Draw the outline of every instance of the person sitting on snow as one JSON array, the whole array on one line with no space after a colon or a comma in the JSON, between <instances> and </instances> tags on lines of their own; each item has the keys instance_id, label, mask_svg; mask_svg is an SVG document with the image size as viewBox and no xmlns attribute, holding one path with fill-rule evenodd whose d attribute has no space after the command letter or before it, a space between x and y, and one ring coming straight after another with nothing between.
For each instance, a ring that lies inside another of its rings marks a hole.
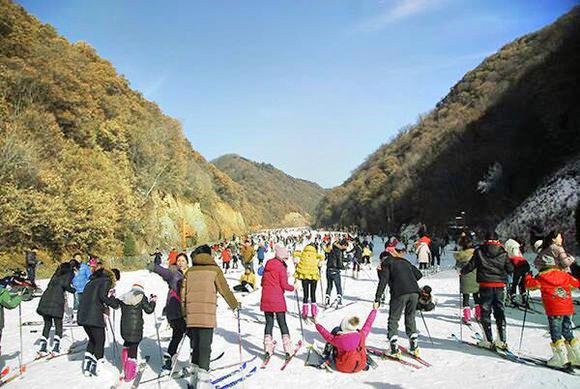
<instances>
[{"instance_id":1,"label":"person sitting on snow","mask_svg":"<svg viewBox=\"0 0 580 389\"><path fill-rule=\"evenodd\" d=\"M254 290L255 288L255 275L250 268L246 268L240 278L240 285L238 285L234 286L233 290L237 292L243 292L248 293Z\"/></svg>"},{"instance_id":2,"label":"person sitting on snow","mask_svg":"<svg viewBox=\"0 0 580 389\"><path fill-rule=\"evenodd\" d=\"M432 289L429 285L426 285L420 289L419 298L417 305L417 310L427 312L431 311L435 308L435 304L431 295Z\"/></svg>"},{"instance_id":3,"label":"person sitting on snow","mask_svg":"<svg viewBox=\"0 0 580 389\"><path fill-rule=\"evenodd\" d=\"M349 316L344 318L339 327L336 327L330 332L313 318L317 330L324 339L328 342L325 348L325 353L338 371L345 373L355 373L364 370L368 370L368 363L367 352L365 344L376 316L378 305L379 304L375 303L362 328L359 330L360 320L358 316Z\"/></svg>"}]
</instances>

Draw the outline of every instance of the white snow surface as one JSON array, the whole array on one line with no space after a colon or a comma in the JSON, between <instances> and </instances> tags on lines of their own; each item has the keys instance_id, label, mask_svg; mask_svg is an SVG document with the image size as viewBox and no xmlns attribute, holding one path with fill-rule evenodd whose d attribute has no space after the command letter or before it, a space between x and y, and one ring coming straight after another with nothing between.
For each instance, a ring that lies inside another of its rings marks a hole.
<instances>
[{"instance_id":1,"label":"white snow surface","mask_svg":"<svg viewBox=\"0 0 580 389\"><path fill-rule=\"evenodd\" d=\"M459 343L450 339L450 334L460 335L458 281L457 272L451 268L453 261L451 252L447 252L443 259L444 271L421 279L420 285L430 284L437 302L437 309L424 315L434 343L430 343L421 318L417 316L423 358L434 366L414 370L392 361L385 361L375 358L379 368L354 374L331 373L305 366L306 350L305 346L284 372L279 370L283 360L281 353L281 336L277 327L274 328L274 337L278 342L277 354L265 370L259 370L260 357L252 364L258 366L258 372L237 387L254 388L418 388L452 387L457 386L473 388L580 388L580 378L546 368L525 366L502 359L492 353ZM109 377L87 378L81 374L82 353L32 365L21 378L8 384L6 388L109 388L117 376L112 371ZM376 240L372 269L361 272L359 279L352 279L350 270L344 277L345 302L356 301L353 305L338 311L321 313L319 320L328 330L339 324L344 316L357 314L364 320L371 309L377 283L376 266L383 241ZM213 358L224 350L226 356L211 364L214 368L239 361L237 319L222 298L218 299L218 327L215 331L212 354ZM250 319L264 319L259 307L261 290L242 297L241 326L244 360L254 355L262 355L264 326ZM522 352L541 357L549 357L550 351L546 316L534 313L527 316ZM144 285L147 293L159 294L159 303L154 314L160 321L167 291L166 284L156 275L144 270L124 274L116 287L117 295L127 292L135 281ZM2 341L2 354L0 366L8 365L17 370L19 349L18 310L6 310L6 325ZM160 356L156 341L154 315L145 315L145 337L140 346L140 356L151 356L143 380L155 377L160 370ZM386 348L387 307L381 307L366 344ZM508 309L508 344L517 352L523 315L521 311ZM36 345L42 326L23 327L24 361L34 358ZM296 301L293 293L286 294L289 311L288 323L294 343L301 338L299 320L296 315ZM187 388L186 380L165 381L159 385L155 382L141 384L142 388ZM37 299L23 305L23 321L42 320L35 312L38 303ZM304 324L305 340L322 346L323 342L313 324ZM83 328L65 328L64 344L70 343L73 335L76 340L85 338ZM105 353L111 370L118 365L108 336ZM171 332L164 321L161 327L162 347L166 350ZM182 367L188 363L189 347L187 342L180 352L179 363ZM225 275L231 285L237 284L241 269ZM399 334L403 345L408 345L401 321ZM471 340L472 331L463 325L463 338ZM116 335L119 342L120 310L116 314ZM211 373L214 379L229 370L219 370ZM316 296L320 300L320 286ZM536 309L543 310L536 302ZM40 282L45 287L47 280Z\"/></svg>"}]
</instances>

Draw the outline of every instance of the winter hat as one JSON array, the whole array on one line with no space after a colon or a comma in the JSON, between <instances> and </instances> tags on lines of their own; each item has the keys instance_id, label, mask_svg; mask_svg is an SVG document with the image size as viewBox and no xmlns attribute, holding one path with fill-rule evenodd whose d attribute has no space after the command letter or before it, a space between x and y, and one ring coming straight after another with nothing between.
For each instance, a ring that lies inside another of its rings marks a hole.
<instances>
[{"instance_id":1,"label":"winter hat","mask_svg":"<svg viewBox=\"0 0 580 389\"><path fill-rule=\"evenodd\" d=\"M360 319L356 316L352 316L348 317L347 315L342 321L340 327L342 332L353 332L357 330L360 322Z\"/></svg>"},{"instance_id":2,"label":"winter hat","mask_svg":"<svg viewBox=\"0 0 580 389\"><path fill-rule=\"evenodd\" d=\"M275 249L275 256L276 258L284 260L288 258L289 256L289 254L287 248L281 245L276 245L274 251Z\"/></svg>"},{"instance_id":3,"label":"winter hat","mask_svg":"<svg viewBox=\"0 0 580 389\"><path fill-rule=\"evenodd\" d=\"M423 291L428 294L431 294L432 290L432 289L429 285L425 285L423 288Z\"/></svg>"},{"instance_id":4,"label":"winter hat","mask_svg":"<svg viewBox=\"0 0 580 389\"><path fill-rule=\"evenodd\" d=\"M135 283L132 286L132 290L136 291L140 291L140 292L144 293L144 288L141 284Z\"/></svg>"}]
</instances>

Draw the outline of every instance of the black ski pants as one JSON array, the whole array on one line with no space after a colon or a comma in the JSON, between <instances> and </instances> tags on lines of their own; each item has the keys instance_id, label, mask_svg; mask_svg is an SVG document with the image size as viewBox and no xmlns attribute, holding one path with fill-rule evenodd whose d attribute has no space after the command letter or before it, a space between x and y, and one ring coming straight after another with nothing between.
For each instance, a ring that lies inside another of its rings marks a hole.
<instances>
[{"instance_id":1,"label":"black ski pants","mask_svg":"<svg viewBox=\"0 0 580 389\"><path fill-rule=\"evenodd\" d=\"M48 339L50 334L50 331L52 327L52 326L54 322L55 331L55 335L62 339L63 331L63 318L59 318L50 316L43 316L44 324L44 326L42 334L44 338Z\"/></svg>"},{"instance_id":2,"label":"black ski pants","mask_svg":"<svg viewBox=\"0 0 580 389\"><path fill-rule=\"evenodd\" d=\"M504 303L505 293L503 287L480 287L480 293L481 321L487 340L492 341L493 337L491 327L491 315L492 311L498 328L505 326L505 307Z\"/></svg>"},{"instance_id":3,"label":"black ski pants","mask_svg":"<svg viewBox=\"0 0 580 389\"><path fill-rule=\"evenodd\" d=\"M199 368L209 371L210 358L211 354L211 347L213 339L213 333L214 329L212 328L189 327L187 330L190 339L191 355L191 363L200 367Z\"/></svg>"},{"instance_id":4,"label":"black ski pants","mask_svg":"<svg viewBox=\"0 0 580 389\"><path fill-rule=\"evenodd\" d=\"M168 347L167 353L171 356L175 355L177 351L178 347L184 336L187 330L186 324L184 318L178 318L180 319L169 320L170 327L172 328L172 337Z\"/></svg>"},{"instance_id":5,"label":"black ski pants","mask_svg":"<svg viewBox=\"0 0 580 389\"><path fill-rule=\"evenodd\" d=\"M332 292L333 286L334 285L336 286L337 292L338 295L342 296L343 293L341 283L341 277L340 270L336 269L327 269L326 274L327 279L327 283L326 296L330 296Z\"/></svg>"},{"instance_id":6,"label":"black ski pants","mask_svg":"<svg viewBox=\"0 0 580 389\"><path fill-rule=\"evenodd\" d=\"M303 298L303 303L316 303L316 294L317 280L302 280Z\"/></svg>"},{"instance_id":7,"label":"black ski pants","mask_svg":"<svg viewBox=\"0 0 580 389\"><path fill-rule=\"evenodd\" d=\"M416 324L415 317L419 294L417 293L408 293L395 297L391 297L389 305L388 330L387 333L389 340L398 334L398 323L404 311L405 321L405 331L408 337L416 333Z\"/></svg>"},{"instance_id":8,"label":"black ski pants","mask_svg":"<svg viewBox=\"0 0 580 389\"><path fill-rule=\"evenodd\" d=\"M288 327L286 321L285 312L265 312L266 323L265 330L265 335L273 335L274 320L274 316L275 317L279 327L282 335L288 335L289 333Z\"/></svg>"},{"instance_id":9,"label":"black ski pants","mask_svg":"<svg viewBox=\"0 0 580 389\"><path fill-rule=\"evenodd\" d=\"M86 351L94 356L98 360L104 357L105 332L105 327L100 327L84 326L83 328L87 334L89 339Z\"/></svg>"}]
</instances>

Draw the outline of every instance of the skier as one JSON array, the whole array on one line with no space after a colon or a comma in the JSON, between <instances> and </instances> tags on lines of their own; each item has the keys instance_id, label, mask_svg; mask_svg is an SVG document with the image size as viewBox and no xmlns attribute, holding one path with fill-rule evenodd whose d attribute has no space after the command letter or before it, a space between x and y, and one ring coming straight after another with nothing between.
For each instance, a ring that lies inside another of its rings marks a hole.
<instances>
[{"instance_id":1,"label":"skier","mask_svg":"<svg viewBox=\"0 0 580 389\"><path fill-rule=\"evenodd\" d=\"M510 260L514 267L512 282L508 292L509 294L509 300L513 306L519 305L515 300L517 290L519 289L521 302L521 306L529 309L529 303L527 300L525 290L525 276L530 270L530 266L526 259L522 255L520 248L520 243L513 239L508 239L504 244Z\"/></svg>"},{"instance_id":2,"label":"skier","mask_svg":"<svg viewBox=\"0 0 580 389\"><path fill-rule=\"evenodd\" d=\"M265 248L264 242L261 242L258 247L257 252L258 266L262 266L263 263L265 258L266 246Z\"/></svg>"},{"instance_id":3,"label":"skier","mask_svg":"<svg viewBox=\"0 0 580 389\"><path fill-rule=\"evenodd\" d=\"M405 330L410 342L409 350L415 355L419 356L418 336L416 329L415 315L419 296L419 288L417 281L422 278L422 273L408 261L404 257L404 252L406 247L403 243L399 242L395 247L394 251L389 251L381 264L381 274L379 284L375 296L375 303L380 305L380 300L387 284L389 285L390 297L388 327L388 337L390 344L390 355L400 359L402 355L398 347L398 323L404 309L405 321Z\"/></svg>"},{"instance_id":4,"label":"skier","mask_svg":"<svg viewBox=\"0 0 580 389\"><path fill-rule=\"evenodd\" d=\"M111 307L115 309L121 308L121 335L124 341L121 357L125 382L133 381L137 373L137 357L139 344L143 337L143 328L144 324L143 315L143 311L148 314L154 313L157 297L151 294L149 301L144 294L144 288L139 284L133 284L131 290L117 298L112 297L112 301Z\"/></svg>"},{"instance_id":5,"label":"skier","mask_svg":"<svg viewBox=\"0 0 580 389\"><path fill-rule=\"evenodd\" d=\"M339 327L336 327L330 332L314 319L316 324L316 328L320 335L328 342L325 348L325 354L334 364L336 370L345 373L355 373L369 368L366 347L365 343L374 322L379 304L375 303L362 328L359 329L360 320L357 316L345 317L342 321Z\"/></svg>"},{"instance_id":6,"label":"skier","mask_svg":"<svg viewBox=\"0 0 580 389\"><path fill-rule=\"evenodd\" d=\"M27 288L22 288L19 293L14 293L8 290L4 284L0 284L0 356L2 355L1 351L1 347L2 333L5 325L4 320L4 308L9 309L15 309L23 301L29 301L31 298L31 291Z\"/></svg>"},{"instance_id":7,"label":"skier","mask_svg":"<svg viewBox=\"0 0 580 389\"><path fill-rule=\"evenodd\" d=\"M537 269L540 269L543 263L542 258L546 256L554 258L556 265L562 270L570 273L570 267L575 261L574 257L567 254L563 247L563 241L562 234L557 231L551 231L543 240L540 253L538 255L534 263Z\"/></svg>"},{"instance_id":8,"label":"skier","mask_svg":"<svg viewBox=\"0 0 580 389\"><path fill-rule=\"evenodd\" d=\"M83 365L83 371L86 376L96 376L101 373L105 360L103 360L105 339L105 316L109 311L107 306L111 306L115 303L113 299L109 297L109 293L118 279L118 272L106 270L101 260L97 258L93 259L94 271L85 287L81 300L78 313L77 322L81 327L82 325L89 339L84 358Z\"/></svg>"},{"instance_id":9,"label":"skier","mask_svg":"<svg viewBox=\"0 0 580 389\"><path fill-rule=\"evenodd\" d=\"M463 315L462 319L465 324L469 324L472 317L472 312L470 306L470 295L472 295L474 302L473 315L478 322L481 318L481 311L479 295L479 285L477 281L477 269L467 274L460 274L460 292L462 295L462 299ZM460 240L460 248L462 249L454 254L456 262L455 268L460 271L471 259L473 257L474 249L471 240L467 238Z\"/></svg>"},{"instance_id":10,"label":"skier","mask_svg":"<svg viewBox=\"0 0 580 389\"><path fill-rule=\"evenodd\" d=\"M419 240L417 243L417 247L415 253L417 256L417 260L420 270L426 270L428 266L431 261L431 252L429 246L427 242L423 240Z\"/></svg>"},{"instance_id":11,"label":"skier","mask_svg":"<svg viewBox=\"0 0 580 389\"><path fill-rule=\"evenodd\" d=\"M324 259L324 255L318 253L314 244L309 244L304 247L302 251L297 251L293 253L293 257L300 258L295 267L296 269L294 276L296 280L301 280L303 292L302 318L306 319L309 314L309 307L311 316L314 317L318 314L318 309L316 301L316 293L317 283L320 278L320 267Z\"/></svg>"},{"instance_id":12,"label":"skier","mask_svg":"<svg viewBox=\"0 0 580 389\"><path fill-rule=\"evenodd\" d=\"M255 274L248 268L246 268L242 274L240 278L240 284L235 286L234 286L233 290L237 292L243 292L248 293L254 290L255 288Z\"/></svg>"},{"instance_id":13,"label":"skier","mask_svg":"<svg viewBox=\"0 0 580 389\"><path fill-rule=\"evenodd\" d=\"M434 237L430 244L431 262L430 266L438 271L440 270L441 254L441 249L442 245L441 240L440 238Z\"/></svg>"},{"instance_id":14,"label":"skier","mask_svg":"<svg viewBox=\"0 0 580 389\"><path fill-rule=\"evenodd\" d=\"M249 239L246 239L244 243L244 244L240 250L240 255L241 253L244 268L248 268L252 270L252 272L254 271L253 264L253 260L255 253L255 251Z\"/></svg>"},{"instance_id":15,"label":"skier","mask_svg":"<svg viewBox=\"0 0 580 389\"><path fill-rule=\"evenodd\" d=\"M39 302L37 309L37 313L43 317L44 325L42 336L39 342L39 348L37 352L41 357L48 353L48 340L53 323L54 323L55 331L51 353L55 355L60 353L60 344L63 333L63 321L65 306L65 292L73 293L77 292L71 285L78 263L75 259L68 262L62 263L57 269L51 278Z\"/></svg>"},{"instance_id":16,"label":"skier","mask_svg":"<svg viewBox=\"0 0 580 389\"><path fill-rule=\"evenodd\" d=\"M231 256L231 252L229 246L226 246L222 251L220 256L222 260L222 267L225 275L230 268Z\"/></svg>"},{"instance_id":17,"label":"skier","mask_svg":"<svg viewBox=\"0 0 580 389\"><path fill-rule=\"evenodd\" d=\"M163 312L167 319L172 331L172 337L165 354L164 352L163 370L171 370L173 365L173 360L181 341L187 330L185 320L182 313L180 300L182 284L184 277L184 273L189 267L187 254L183 253L179 253L176 258L176 265L168 268L163 267L152 262L148 264L148 270L158 274L167 283L169 290Z\"/></svg>"},{"instance_id":18,"label":"skier","mask_svg":"<svg viewBox=\"0 0 580 389\"><path fill-rule=\"evenodd\" d=\"M347 243L344 239L340 241L336 240L327 256L326 271L327 284L325 300L325 306L329 307L333 285L335 285L337 290L337 296L336 301L338 305L342 305L342 296L343 292L341 282L341 270L344 270L343 253L347 248Z\"/></svg>"},{"instance_id":19,"label":"skier","mask_svg":"<svg viewBox=\"0 0 580 389\"><path fill-rule=\"evenodd\" d=\"M568 273L559 269L553 257L544 254L537 262L541 269L535 279L528 274L525 280L525 287L531 289L540 289L545 310L548 319L549 329L552 341L551 346L554 356L547 362L549 366L562 367L569 363L573 366L580 367L580 340L574 336L574 332L572 328L572 318L574 314L574 307L570 288L580 288L580 282Z\"/></svg>"},{"instance_id":20,"label":"skier","mask_svg":"<svg viewBox=\"0 0 580 389\"><path fill-rule=\"evenodd\" d=\"M172 266L176 265L177 258L178 252L175 248L173 248L169 251L168 256L168 266Z\"/></svg>"},{"instance_id":21,"label":"skier","mask_svg":"<svg viewBox=\"0 0 580 389\"><path fill-rule=\"evenodd\" d=\"M181 302L184 313L190 339L192 368L191 387L199 389L212 387L209 371L209 366L214 329L216 325L216 293L219 293L233 310L238 309L238 302L229 287L221 270L212 257L210 247L205 244L196 248L191 255L192 265L185 273L181 294Z\"/></svg>"},{"instance_id":22,"label":"skier","mask_svg":"<svg viewBox=\"0 0 580 389\"><path fill-rule=\"evenodd\" d=\"M477 269L476 278L480 288L481 324L484 334L484 339L479 342L480 346L491 349L493 347L501 349L507 349L506 338L506 325L504 299L505 293L504 289L508 274L513 272L513 265L509 259L505 249L498 240L496 233L492 231L487 234L486 241L475 250L473 256L467 265L462 268L461 274L465 275ZM496 321L496 325L498 333L498 338L494 343L491 325L491 315L492 309Z\"/></svg>"},{"instance_id":23,"label":"skier","mask_svg":"<svg viewBox=\"0 0 580 389\"><path fill-rule=\"evenodd\" d=\"M371 262L372 253L372 249L369 246L368 242L364 242L366 243L363 248L362 257L363 263L370 266Z\"/></svg>"},{"instance_id":24,"label":"skier","mask_svg":"<svg viewBox=\"0 0 580 389\"><path fill-rule=\"evenodd\" d=\"M86 262L82 259L82 255L79 253L74 253L73 257L79 264L78 269L74 277L72 282L75 289L73 310L78 311L80 300L85 287L88 282L91 275L92 274L90 268Z\"/></svg>"},{"instance_id":25,"label":"skier","mask_svg":"<svg viewBox=\"0 0 580 389\"><path fill-rule=\"evenodd\" d=\"M35 283L36 267L42 263L41 261L37 259L36 247L35 249L33 246L33 248L25 253L25 261L27 273L27 277L34 285Z\"/></svg>"},{"instance_id":26,"label":"skier","mask_svg":"<svg viewBox=\"0 0 580 389\"><path fill-rule=\"evenodd\" d=\"M158 247L155 252L149 255L152 257L154 257L154 263L158 265L160 265L162 262L162 254L159 249Z\"/></svg>"},{"instance_id":27,"label":"skier","mask_svg":"<svg viewBox=\"0 0 580 389\"><path fill-rule=\"evenodd\" d=\"M417 310L427 312L434 310L435 306L431 293L432 293L432 289L429 285L425 285L420 289L419 293L419 297L417 306Z\"/></svg>"},{"instance_id":28,"label":"skier","mask_svg":"<svg viewBox=\"0 0 580 389\"><path fill-rule=\"evenodd\" d=\"M357 238L353 243L353 247L351 251L352 255L353 267L353 278L358 278L361 267L361 265L363 254L363 249L359 239Z\"/></svg>"},{"instance_id":29,"label":"skier","mask_svg":"<svg viewBox=\"0 0 580 389\"><path fill-rule=\"evenodd\" d=\"M275 317L282 334L282 342L284 351L287 358L292 350L292 345L286 320L286 314L287 308L284 296L285 291L294 292L294 287L288 283L287 266L285 262L289 256L288 250L279 244L274 247L275 254L274 258L266 262L261 282L262 288L262 292L260 306L260 310L264 312L266 322L264 334L264 341L265 359L270 358L274 352L273 329Z\"/></svg>"}]
</instances>

